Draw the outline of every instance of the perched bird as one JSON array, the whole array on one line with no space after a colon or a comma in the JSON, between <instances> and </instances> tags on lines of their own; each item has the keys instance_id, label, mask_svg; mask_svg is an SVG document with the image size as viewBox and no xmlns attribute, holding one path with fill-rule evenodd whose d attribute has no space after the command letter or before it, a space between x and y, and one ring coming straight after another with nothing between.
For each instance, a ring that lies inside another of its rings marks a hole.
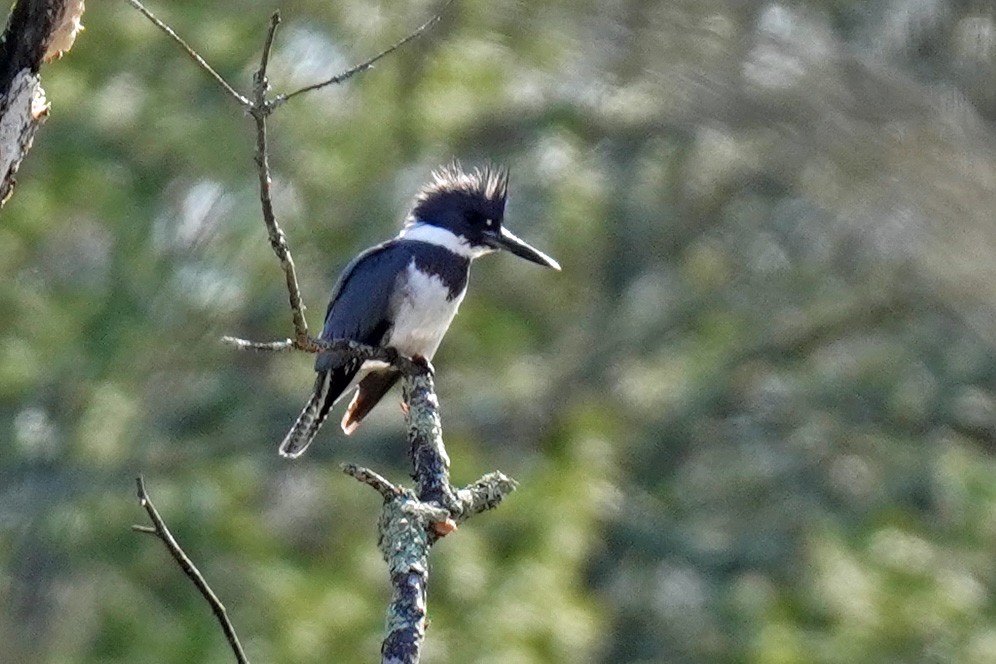
<instances>
[{"instance_id":1,"label":"perched bird","mask_svg":"<svg viewBox=\"0 0 996 664\"><path fill-rule=\"evenodd\" d=\"M404 356L432 359L466 292L471 260L501 248L535 263L560 270L557 261L522 241L503 226L508 184L508 170L488 168L465 172L455 163L432 172L431 180L420 189L400 234L393 239L362 252L344 270L332 292L321 337L325 340L348 339L368 345L392 348ZM399 371L383 362L359 361L345 353L321 352L315 362L317 376L313 395L278 449L283 457L299 457L313 440L335 403L344 395L357 388L340 425L348 436L400 377Z\"/></svg>"}]
</instances>

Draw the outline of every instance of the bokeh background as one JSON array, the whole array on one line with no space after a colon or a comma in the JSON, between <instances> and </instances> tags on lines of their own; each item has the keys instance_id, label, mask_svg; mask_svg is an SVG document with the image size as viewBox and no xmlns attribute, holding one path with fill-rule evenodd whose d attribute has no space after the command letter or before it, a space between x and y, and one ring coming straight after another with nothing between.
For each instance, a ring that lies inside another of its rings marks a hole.
<instances>
[{"instance_id":1,"label":"bokeh background","mask_svg":"<svg viewBox=\"0 0 996 664\"><path fill-rule=\"evenodd\" d=\"M498 467L521 481L521 489L501 509L471 522L433 549L426 663L669 662L817 663L996 662L996 11L991 3L962 0L819 0L779 3L750 0L561 0L505 2L456 0L433 33L345 85L294 99L270 122L277 215L290 237L313 330L320 327L330 285L353 253L394 234L418 185L440 162L507 163L513 172L508 226L563 262L560 275L502 255L475 264L468 297L436 360L445 434L459 484ZM145 519L134 498L134 476L143 473L163 515L226 603L254 662L375 662L390 588L374 540L379 497L337 471L344 460L370 465L399 481L407 475L398 399L390 397L352 439L329 426L307 456L294 463L277 458L276 445L304 402L312 381L310 356L239 354L217 342L223 333L268 340L291 334L285 291L259 216L249 120L170 41L124 2L89 2L84 31L72 53L42 72L52 109L0 221L0 660L20 663L226 662L231 655L206 606L156 541L129 530ZM151 5L231 81L246 90L272 9L283 11L272 70L274 88L285 92L328 76L394 42L440 7L431 1L181 1Z\"/></svg>"}]
</instances>

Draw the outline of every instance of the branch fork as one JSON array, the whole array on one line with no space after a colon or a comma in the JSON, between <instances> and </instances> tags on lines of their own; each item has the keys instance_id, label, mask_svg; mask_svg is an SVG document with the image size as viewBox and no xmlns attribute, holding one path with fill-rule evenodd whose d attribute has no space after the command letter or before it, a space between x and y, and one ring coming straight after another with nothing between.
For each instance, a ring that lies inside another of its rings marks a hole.
<instances>
[{"instance_id":1,"label":"branch fork","mask_svg":"<svg viewBox=\"0 0 996 664\"><path fill-rule=\"evenodd\" d=\"M439 539L456 530L458 523L497 506L517 487L516 481L499 472L489 473L467 487L456 489L450 484L450 462L442 440L438 401L435 393L432 372L424 372L405 376L403 391L407 406L406 416L415 491L397 486L373 471L353 464L342 465L344 472L378 491L385 500L378 526L378 546L390 572L393 591L387 614L387 635L382 645L382 663L387 664L417 664L425 634L428 575L428 556L431 546Z\"/></svg>"},{"instance_id":2,"label":"branch fork","mask_svg":"<svg viewBox=\"0 0 996 664\"><path fill-rule=\"evenodd\" d=\"M192 582L211 608L223 631L238 664L248 664L248 660L225 608L208 584L201 573L180 546L154 505L146 490L143 477L136 478L138 502L146 512L153 526L132 525L134 531L153 535L160 540L185 574Z\"/></svg>"},{"instance_id":3,"label":"branch fork","mask_svg":"<svg viewBox=\"0 0 996 664\"><path fill-rule=\"evenodd\" d=\"M424 371L405 375L404 387L410 458L416 487L414 491L394 484L374 471L354 464L342 464L343 472L378 491L384 499L386 513L393 502L399 505L400 512L424 521L424 525L432 525L438 536L444 536L456 529L456 525L475 515L498 506L517 486L517 482L499 471L487 474L468 486L458 489L451 485L449 472L450 462L442 440L438 401L436 397L432 372ZM427 543L430 547L438 537L430 537ZM385 536L385 529L381 527L381 537Z\"/></svg>"},{"instance_id":4,"label":"branch fork","mask_svg":"<svg viewBox=\"0 0 996 664\"><path fill-rule=\"evenodd\" d=\"M285 234L275 218L272 203L266 120L272 112L292 98L307 92L342 83L356 75L373 67L375 63L426 32L439 21L450 0L443 6L442 10L404 38L365 61L324 81L268 99L270 88L267 72L277 27L280 23L279 11L271 15L260 59L260 64L253 76L252 98L238 92L168 25L159 19L138 0L127 1L182 48L198 67L204 71L241 107L253 118L256 128L256 147L254 155L258 176L261 208L270 244L284 272L295 335L293 344L285 348L283 342L247 343L258 346L270 346L260 350L281 350L290 349L317 352L314 342L310 337L294 263Z\"/></svg>"}]
</instances>

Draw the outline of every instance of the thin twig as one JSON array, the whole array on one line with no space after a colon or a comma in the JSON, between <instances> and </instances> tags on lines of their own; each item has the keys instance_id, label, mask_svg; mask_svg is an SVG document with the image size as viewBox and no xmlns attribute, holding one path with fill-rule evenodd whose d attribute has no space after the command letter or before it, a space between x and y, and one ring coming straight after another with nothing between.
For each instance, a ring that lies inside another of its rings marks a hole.
<instances>
[{"instance_id":1,"label":"thin twig","mask_svg":"<svg viewBox=\"0 0 996 664\"><path fill-rule=\"evenodd\" d=\"M301 94L344 82L355 75L371 68L378 61L402 47L411 41L419 37L440 21L443 14L453 0L447 0L439 12L411 33L391 46L365 61L320 83L310 85L290 93L279 95L273 100L272 105L276 107Z\"/></svg>"},{"instance_id":2,"label":"thin twig","mask_svg":"<svg viewBox=\"0 0 996 664\"><path fill-rule=\"evenodd\" d=\"M276 29L281 21L279 11L274 11L271 17L267 34L261 54L260 66L258 72L264 76L267 70L269 58L272 50Z\"/></svg>"},{"instance_id":3,"label":"thin twig","mask_svg":"<svg viewBox=\"0 0 996 664\"><path fill-rule=\"evenodd\" d=\"M179 44L192 60L209 75L234 99L242 106L246 108L251 107L252 103L249 99L239 93L219 74L191 47L168 25L161 21L137 0L129 0L127 1L174 41Z\"/></svg>"},{"instance_id":4,"label":"thin twig","mask_svg":"<svg viewBox=\"0 0 996 664\"><path fill-rule=\"evenodd\" d=\"M276 29L280 22L279 12L274 12L271 18L258 69L254 76L253 99L250 112L256 124L256 147L254 158L257 168L261 208L270 244L279 261L284 274L295 333L296 347L305 350L313 348L309 338L308 328L294 262L284 232L276 220L272 203L266 120L273 108L266 98L269 88L267 69Z\"/></svg>"},{"instance_id":5,"label":"thin twig","mask_svg":"<svg viewBox=\"0 0 996 664\"><path fill-rule=\"evenodd\" d=\"M225 335L221 338L222 342L230 345L239 350L249 350L269 352L275 352L291 350L300 350L313 353L326 352L347 354L354 359L379 361L393 366L404 375L419 375L434 372L431 364L423 358L413 359L399 354L395 349L388 347L371 346L348 339L331 340L308 338L306 346L301 346L297 340L288 339L266 342L258 342Z\"/></svg>"},{"instance_id":6,"label":"thin twig","mask_svg":"<svg viewBox=\"0 0 996 664\"><path fill-rule=\"evenodd\" d=\"M212 609L224 632L238 664L248 664L248 660L224 606L207 583L203 576L177 542L153 504L146 491L143 478L139 476L137 482L139 504L144 508L154 526L132 526L135 531L152 534L160 539L184 573L193 583Z\"/></svg>"},{"instance_id":7,"label":"thin twig","mask_svg":"<svg viewBox=\"0 0 996 664\"><path fill-rule=\"evenodd\" d=\"M226 335L221 338L222 342L233 346L238 350L248 350L272 352L292 350L296 349L296 342L290 339L268 342L256 342Z\"/></svg>"},{"instance_id":8,"label":"thin twig","mask_svg":"<svg viewBox=\"0 0 996 664\"><path fill-rule=\"evenodd\" d=\"M350 463L343 463L340 467L344 473L372 487L376 490L387 500L399 497L404 491L382 476L370 469Z\"/></svg>"}]
</instances>

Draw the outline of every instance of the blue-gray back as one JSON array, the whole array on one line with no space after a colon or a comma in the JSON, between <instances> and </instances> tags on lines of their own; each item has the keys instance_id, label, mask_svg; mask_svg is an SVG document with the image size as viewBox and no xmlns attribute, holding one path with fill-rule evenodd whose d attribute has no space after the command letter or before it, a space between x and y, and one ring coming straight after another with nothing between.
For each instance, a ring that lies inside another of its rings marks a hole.
<instances>
[{"instance_id":1,"label":"blue-gray back","mask_svg":"<svg viewBox=\"0 0 996 664\"><path fill-rule=\"evenodd\" d=\"M391 296L400 275L415 258L418 269L437 275L449 289L451 297L455 297L466 288L470 261L438 246L421 242L395 239L366 250L354 259L344 270L333 290L321 336L323 340L348 339L374 346L380 345L391 327ZM316 371L325 371L341 365L346 359L335 353L319 353L315 365Z\"/></svg>"}]
</instances>

